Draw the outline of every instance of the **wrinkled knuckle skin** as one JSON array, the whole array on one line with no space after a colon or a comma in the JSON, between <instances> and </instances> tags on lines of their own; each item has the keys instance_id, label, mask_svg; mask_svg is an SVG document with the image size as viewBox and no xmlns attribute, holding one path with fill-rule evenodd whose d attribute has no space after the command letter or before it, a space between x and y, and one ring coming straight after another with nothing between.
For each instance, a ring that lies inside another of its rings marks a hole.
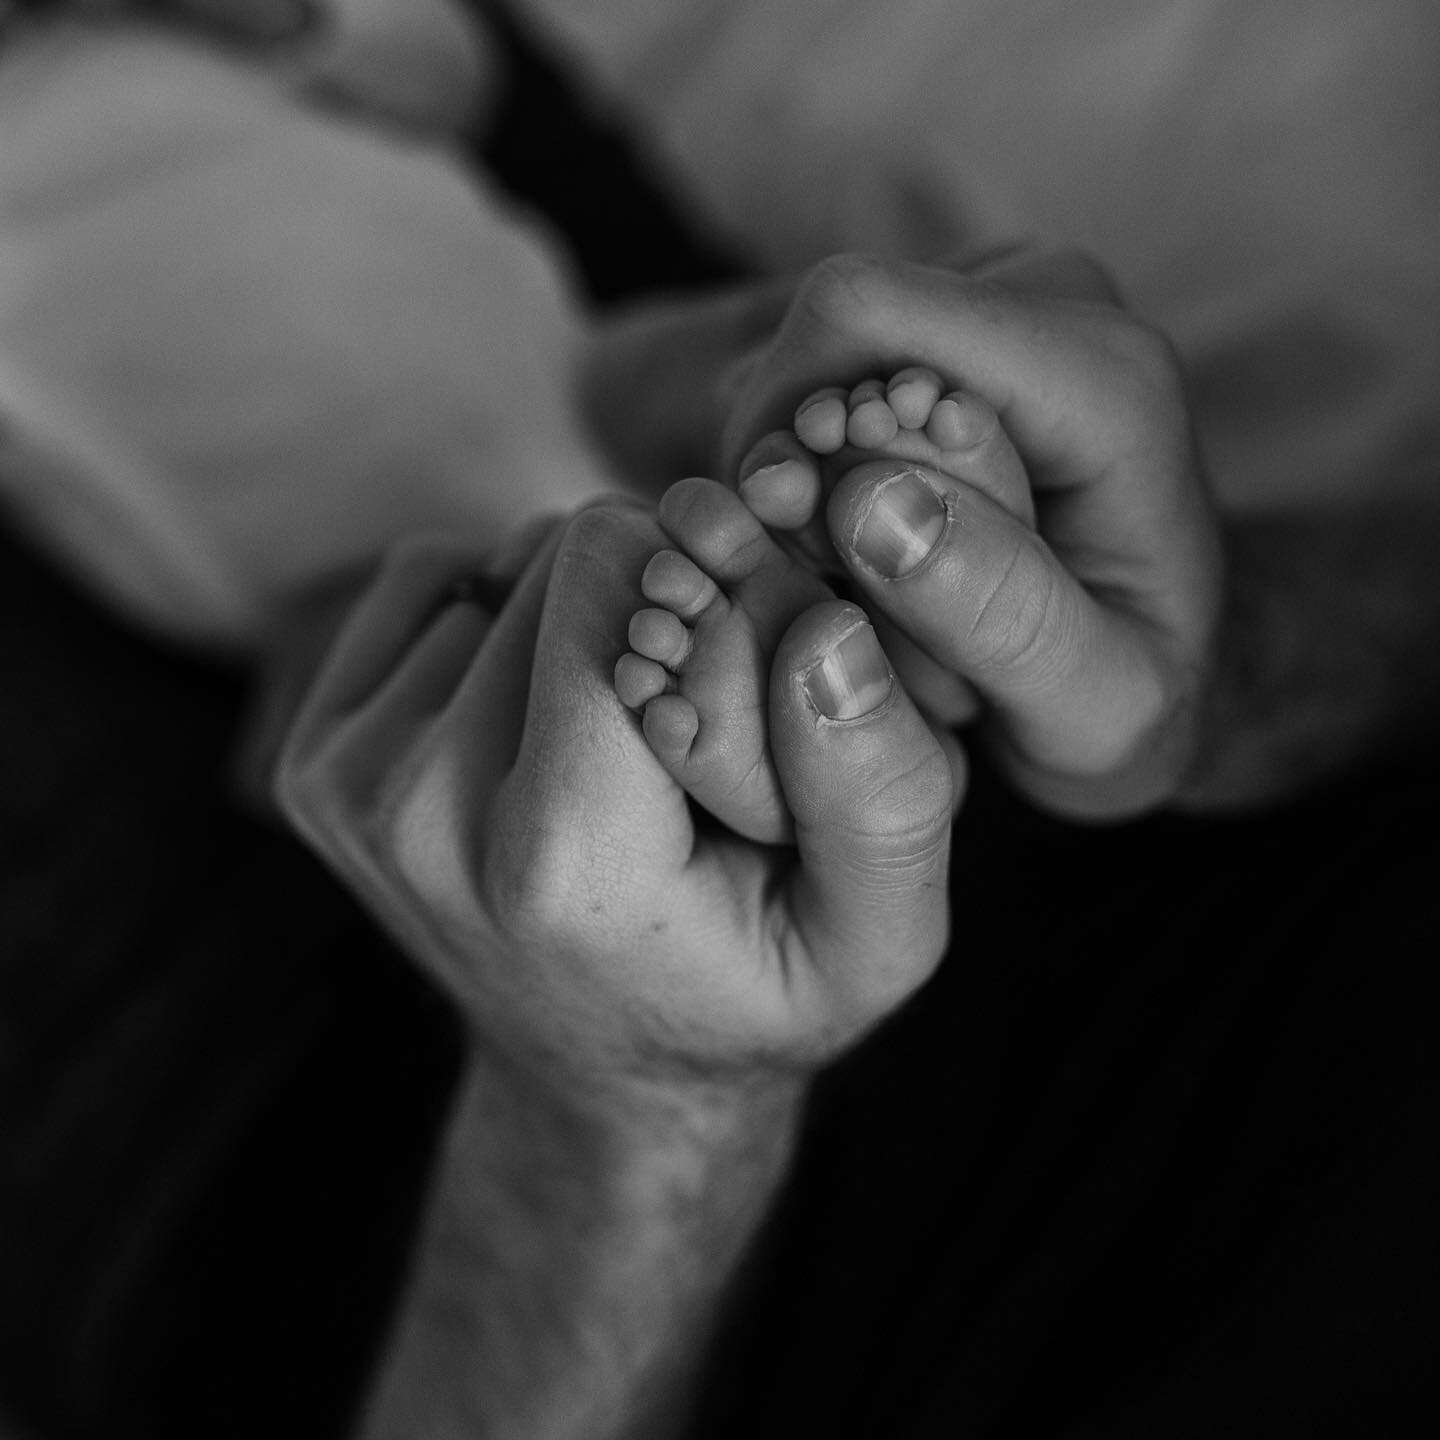
<instances>
[{"instance_id":1,"label":"wrinkled knuckle skin","mask_svg":"<svg viewBox=\"0 0 1440 1440\"><path fill-rule=\"evenodd\" d=\"M1059 640L1058 591L1052 569L1029 536L1020 538L1008 557L992 570L990 580L977 599L968 629L966 649L977 667L993 672L1004 672L1032 664Z\"/></svg>"}]
</instances>

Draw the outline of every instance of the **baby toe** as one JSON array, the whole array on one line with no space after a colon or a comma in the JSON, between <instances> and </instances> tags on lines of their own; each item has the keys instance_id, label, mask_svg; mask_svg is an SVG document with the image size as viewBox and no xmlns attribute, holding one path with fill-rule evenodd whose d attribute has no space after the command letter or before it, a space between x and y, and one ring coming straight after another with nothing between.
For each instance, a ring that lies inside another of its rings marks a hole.
<instances>
[{"instance_id":1,"label":"baby toe","mask_svg":"<svg viewBox=\"0 0 1440 1440\"><path fill-rule=\"evenodd\" d=\"M670 670L678 669L689 655L693 646L693 633L676 614L666 609L645 609L636 612L631 619L628 632L629 644L637 655L656 662Z\"/></svg>"},{"instance_id":2,"label":"baby toe","mask_svg":"<svg viewBox=\"0 0 1440 1440\"><path fill-rule=\"evenodd\" d=\"M979 396L967 391L951 391L934 404L925 426L927 437L942 451L969 449L990 441L1000 430L999 418L994 409Z\"/></svg>"},{"instance_id":3,"label":"baby toe","mask_svg":"<svg viewBox=\"0 0 1440 1440\"><path fill-rule=\"evenodd\" d=\"M700 724L699 715L693 703L680 694L663 694L653 698L645 708L642 723L643 733L652 750L667 770L682 780Z\"/></svg>"},{"instance_id":4,"label":"baby toe","mask_svg":"<svg viewBox=\"0 0 1440 1440\"><path fill-rule=\"evenodd\" d=\"M777 431L761 439L746 456L739 469L738 493L751 512L766 526L778 530L793 530L804 526L815 514L820 502L822 487L819 467L815 457L789 432Z\"/></svg>"},{"instance_id":5,"label":"baby toe","mask_svg":"<svg viewBox=\"0 0 1440 1440\"><path fill-rule=\"evenodd\" d=\"M900 427L912 430L924 428L941 396L943 387L940 378L935 371L923 366L912 366L901 370L892 377L886 390L886 397Z\"/></svg>"},{"instance_id":6,"label":"baby toe","mask_svg":"<svg viewBox=\"0 0 1440 1440\"><path fill-rule=\"evenodd\" d=\"M734 491L710 479L691 478L674 483L661 498L657 514L663 529L694 563L721 585L732 588L777 565L783 556L763 525Z\"/></svg>"},{"instance_id":7,"label":"baby toe","mask_svg":"<svg viewBox=\"0 0 1440 1440\"><path fill-rule=\"evenodd\" d=\"M845 444L848 413L848 396L846 391L838 387L829 387L814 393L801 402L795 413L793 426L796 436L805 447L817 454L833 454Z\"/></svg>"},{"instance_id":8,"label":"baby toe","mask_svg":"<svg viewBox=\"0 0 1440 1440\"><path fill-rule=\"evenodd\" d=\"M632 710L640 710L657 697L664 695L673 682L663 666L638 654L626 653L617 660L614 673L614 688L621 703Z\"/></svg>"},{"instance_id":9,"label":"baby toe","mask_svg":"<svg viewBox=\"0 0 1440 1440\"><path fill-rule=\"evenodd\" d=\"M882 447L894 439L899 430L899 423L886 397L884 387L877 380L869 380L855 387L849 398L849 411L846 427L846 438L850 444L862 448L870 449Z\"/></svg>"},{"instance_id":10,"label":"baby toe","mask_svg":"<svg viewBox=\"0 0 1440 1440\"><path fill-rule=\"evenodd\" d=\"M668 549L657 552L647 564L641 579L641 593L654 605L670 610L683 621L692 621L705 611L720 593L715 582L686 555L678 551Z\"/></svg>"},{"instance_id":11,"label":"baby toe","mask_svg":"<svg viewBox=\"0 0 1440 1440\"><path fill-rule=\"evenodd\" d=\"M926 428L927 437L939 452L938 465L942 471L986 493L1010 513L1027 525L1035 524L1034 501L1025 465L993 407L980 397L968 392L954 391L944 397L935 407Z\"/></svg>"}]
</instances>

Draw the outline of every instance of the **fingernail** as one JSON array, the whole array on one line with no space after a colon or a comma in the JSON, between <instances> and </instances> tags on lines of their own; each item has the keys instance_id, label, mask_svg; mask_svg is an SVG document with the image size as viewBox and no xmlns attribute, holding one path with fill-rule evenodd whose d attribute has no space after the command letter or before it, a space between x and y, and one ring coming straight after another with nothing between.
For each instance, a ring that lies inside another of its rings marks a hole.
<instances>
[{"instance_id":1,"label":"fingernail","mask_svg":"<svg viewBox=\"0 0 1440 1440\"><path fill-rule=\"evenodd\" d=\"M886 578L900 578L917 568L932 551L946 527L947 513L942 499L916 471L905 471L879 483L870 502L857 519L850 541L860 560Z\"/></svg>"},{"instance_id":2,"label":"fingernail","mask_svg":"<svg viewBox=\"0 0 1440 1440\"><path fill-rule=\"evenodd\" d=\"M852 720L871 713L888 698L893 684L890 667L873 629L868 623L861 623L842 636L804 677L805 690L811 702L822 715L835 720Z\"/></svg>"}]
</instances>

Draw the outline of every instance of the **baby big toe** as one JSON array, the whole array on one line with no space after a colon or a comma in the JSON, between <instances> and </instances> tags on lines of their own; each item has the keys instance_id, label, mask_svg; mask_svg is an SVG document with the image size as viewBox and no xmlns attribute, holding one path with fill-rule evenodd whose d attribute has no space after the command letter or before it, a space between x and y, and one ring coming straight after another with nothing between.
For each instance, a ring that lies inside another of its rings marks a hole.
<instances>
[{"instance_id":1,"label":"baby big toe","mask_svg":"<svg viewBox=\"0 0 1440 1440\"><path fill-rule=\"evenodd\" d=\"M1035 523L1034 501L1024 463L993 408L977 395L959 391L950 393L937 403L926 426L927 437L939 452L939 469L979 489L1028 526Z\"/></svg>"},{"instance_id":2,"label":"baby big toe","mask_svg":"<svg viewBox=\"0 0 1440 1440\"><path fill-rule=\"evenodd\" d=\"M738 492L745 504L761 523L772 529L786 531L799 529L811 520L819 506L822 490L820 471L816 457L790 432L778 431L763 437L747 454L739 469Z\"/></svg>"},{"instance_id":3,"label":"baby big toe","mask_svg":"<svg viewBox=\"0 0 1440 1440\"><path fill-rule=\"evenodd\" d=\"M833 454L845 445L847 422L849 413L848 392L838 387L829 387L813 393L800 403L794 415L793 426L796 436L805 447L819 455Z\"/></svg>"},{"instance_id":4,"label":"baby big toe","mask_svg":"<svg viewBox=\"0 0 1440 1440\"><path fill-rule=\"evenodd\" d=\"M785 559L763 525L732 490L712 480L693 478L674 483L660 500L659 523L679 548L706 574L718 584L731 589L772 573Z\"/></svg>"}]
</instances>

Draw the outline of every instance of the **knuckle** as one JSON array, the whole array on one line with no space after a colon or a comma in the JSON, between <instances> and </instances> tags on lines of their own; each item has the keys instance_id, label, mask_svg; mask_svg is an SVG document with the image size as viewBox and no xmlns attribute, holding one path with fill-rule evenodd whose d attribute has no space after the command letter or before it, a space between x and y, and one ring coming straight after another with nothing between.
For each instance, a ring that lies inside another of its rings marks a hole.
<instances>
[{"instance_id":1,"label":"knuckle","mask_svg":"<svg viewBox=\"0 0 1440 1440\"><path fill-rule=\"evenodd\" d=\"M633 537L643 521L639 509L631 502L603 496L579 509L566 524L560 547L560 557L570 554L600 560L614 556L616 544L626 537Z\"/></svg>"},{"instance_id":2,"label":"knuckle","mask_svg":"<svg viewBox=\"0 0 1440 1440\"><path fill-rule=\"evenodd\" d=\"M977 668L994 673L1044 668L1047 657L1061 648L1067 627L1060 589L1052 566L1030 533L1019 534L1008 552L991 565L975 598L966 636L966 651Z\"/></svg>"},{"instance_id":3,"label":"knuckle","mask_svg":"<svg viewBox=\"0 0 1440 1440\"><path fill-rule=\"evenodd\" d=\"M1100 338L1122 392L1150 411L1159 403L1167 411L1184 410L1182 368L1178 353L1171 339L1158 326L1118 310L1105 311L1107 323Z\"/></svg>"},{"instance_id":4,"label":"knuckle","mask_svg":"<svg viewBox=\"0 0 1440 1440\"><path fill-rule=\"evenodd\" d=\"M1103 374L1121 451L1152 472L1159 462L1173 463L1191 445L1192 423L1182 363L1172 340L1154 324L1109 307L1097 307L1090 313L1088 334L1098 371Z\"/></svg>"},{"instance_id":5,"label":"knuckle","mask_svg":"<svg viewBox=\"0 0 1440 1440\"><path fill-rule=\"evenodd\" d=\"M934 746L901 770L887 769L864 794L863 810L872 828L870 839L882 838L886 842L878 860L877 878L887 887L901 889L914 885L916 876L929 874L934 867L936 854L947 846L954 798L955 777L947 758L939 748Z\"/></svg>"}]
</instances>

